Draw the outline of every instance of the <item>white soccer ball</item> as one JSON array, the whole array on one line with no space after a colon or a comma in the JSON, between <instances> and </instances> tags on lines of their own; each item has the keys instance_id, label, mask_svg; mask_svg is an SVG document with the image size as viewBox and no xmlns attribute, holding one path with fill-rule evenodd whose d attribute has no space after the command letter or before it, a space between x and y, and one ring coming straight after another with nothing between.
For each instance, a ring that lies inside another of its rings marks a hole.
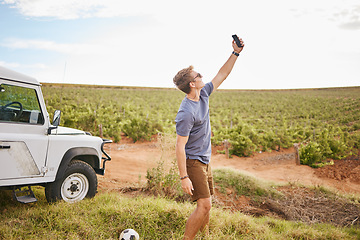
<instances>
[{"instance_id":1,"label":"white soccer ball","mask_svg":"<svg viewBox=\"0 0 360 240\"><path fill-rule=\"evenodd\" d=\"M139 240L139 235L135 230L131 229L125 229L120 235L120 240Z\"/></svg>"}]
</instances>

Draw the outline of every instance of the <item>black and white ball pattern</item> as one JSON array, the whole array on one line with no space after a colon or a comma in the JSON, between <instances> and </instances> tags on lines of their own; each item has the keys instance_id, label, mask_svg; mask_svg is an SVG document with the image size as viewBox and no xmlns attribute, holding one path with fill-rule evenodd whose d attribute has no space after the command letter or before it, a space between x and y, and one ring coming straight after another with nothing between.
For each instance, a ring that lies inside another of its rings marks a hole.
<instances>
[{"instance_id":1,"label":"black and white ball pattern","mask_svg":"<svg viewBox=\"0 0 360 240\"><path fill-rule=\"evenodd\" d=\"M135 230L131 229L125 229L120 235L120 240L139 240L139 235Z\"/></svg>"}]
</instances>

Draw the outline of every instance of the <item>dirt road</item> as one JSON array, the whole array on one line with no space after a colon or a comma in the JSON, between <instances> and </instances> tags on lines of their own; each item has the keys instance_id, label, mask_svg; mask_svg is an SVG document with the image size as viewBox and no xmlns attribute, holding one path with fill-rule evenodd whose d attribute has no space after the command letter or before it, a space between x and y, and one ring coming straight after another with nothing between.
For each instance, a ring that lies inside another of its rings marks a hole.
<instances>
[{"instance_id":1,"label":"dirt road","mask_svg":"<svg viewBox=\"0 0 360 240\"><path fill-rule=\"evenodd\" d=\"M360 161L356 160L349 160L335 161L334 166L329 166L319 169L314 169L307 166L295 164L295 153L294 149L287 149L285 150L262 153L258 153L252 157L246 158L234 157L227 159L225 155L214 152L212 156L212 169L226 167L236 169L264 180L274 182L287 183L291 182L306 185L324 186L336 189L343 192L352 193L360 193ZM133 143L125 139L118 143L111 144L108 150L113 160L106 163L106 172L105 176L99 178L99 190L110 190L123 187L136 186L146 183L146 170L157 166L160 160L164 161L169 165L175 158L173 147L165 147L157 141L138 143Z\"/></svg>"}]
</instances>

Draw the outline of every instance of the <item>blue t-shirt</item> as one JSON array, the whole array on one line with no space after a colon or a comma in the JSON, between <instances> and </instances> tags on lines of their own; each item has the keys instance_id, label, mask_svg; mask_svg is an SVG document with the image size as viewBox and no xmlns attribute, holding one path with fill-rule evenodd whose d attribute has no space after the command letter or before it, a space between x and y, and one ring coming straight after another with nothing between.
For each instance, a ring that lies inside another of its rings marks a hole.
<instances>
[{"instance_id":1,"label":"blue t-shirt","mask_svg":"<svg viewBox=\"0 0 360 240\"><path fill-rule=\"evenodd\" d=\"M189 99L185 97L181 104L175 120L176 124L176 131L178 135L183 136L189 136L188 141L185 146L185 150L187 159L196 159L206 164L209 164L211 155L211 130L209 114L209 97L213 90L213 86L212 82L208 82L201 90L200 95L200 100L197 102Z\"/></svg>"}]
</instances>

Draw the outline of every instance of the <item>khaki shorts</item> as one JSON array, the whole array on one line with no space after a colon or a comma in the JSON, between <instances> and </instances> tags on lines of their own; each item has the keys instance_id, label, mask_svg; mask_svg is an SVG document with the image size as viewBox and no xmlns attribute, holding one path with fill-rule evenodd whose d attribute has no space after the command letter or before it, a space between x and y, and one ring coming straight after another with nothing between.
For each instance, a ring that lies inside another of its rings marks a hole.
<instances>
[{"instance_id":1,"label":"khaki shorts","mask_svg":"<svg viewBox=\"0 0 360 240\"><path fill-rule=\"evenodd\" d=\"M200 160L187 159L186 163L187 171L189 177L192 182L194 188L192 197L192 201L196 201L201 198L210 198L210 196L214 194L213 179L210 164L205 164L199 161Z\"/></svg>"}]
</instances>

